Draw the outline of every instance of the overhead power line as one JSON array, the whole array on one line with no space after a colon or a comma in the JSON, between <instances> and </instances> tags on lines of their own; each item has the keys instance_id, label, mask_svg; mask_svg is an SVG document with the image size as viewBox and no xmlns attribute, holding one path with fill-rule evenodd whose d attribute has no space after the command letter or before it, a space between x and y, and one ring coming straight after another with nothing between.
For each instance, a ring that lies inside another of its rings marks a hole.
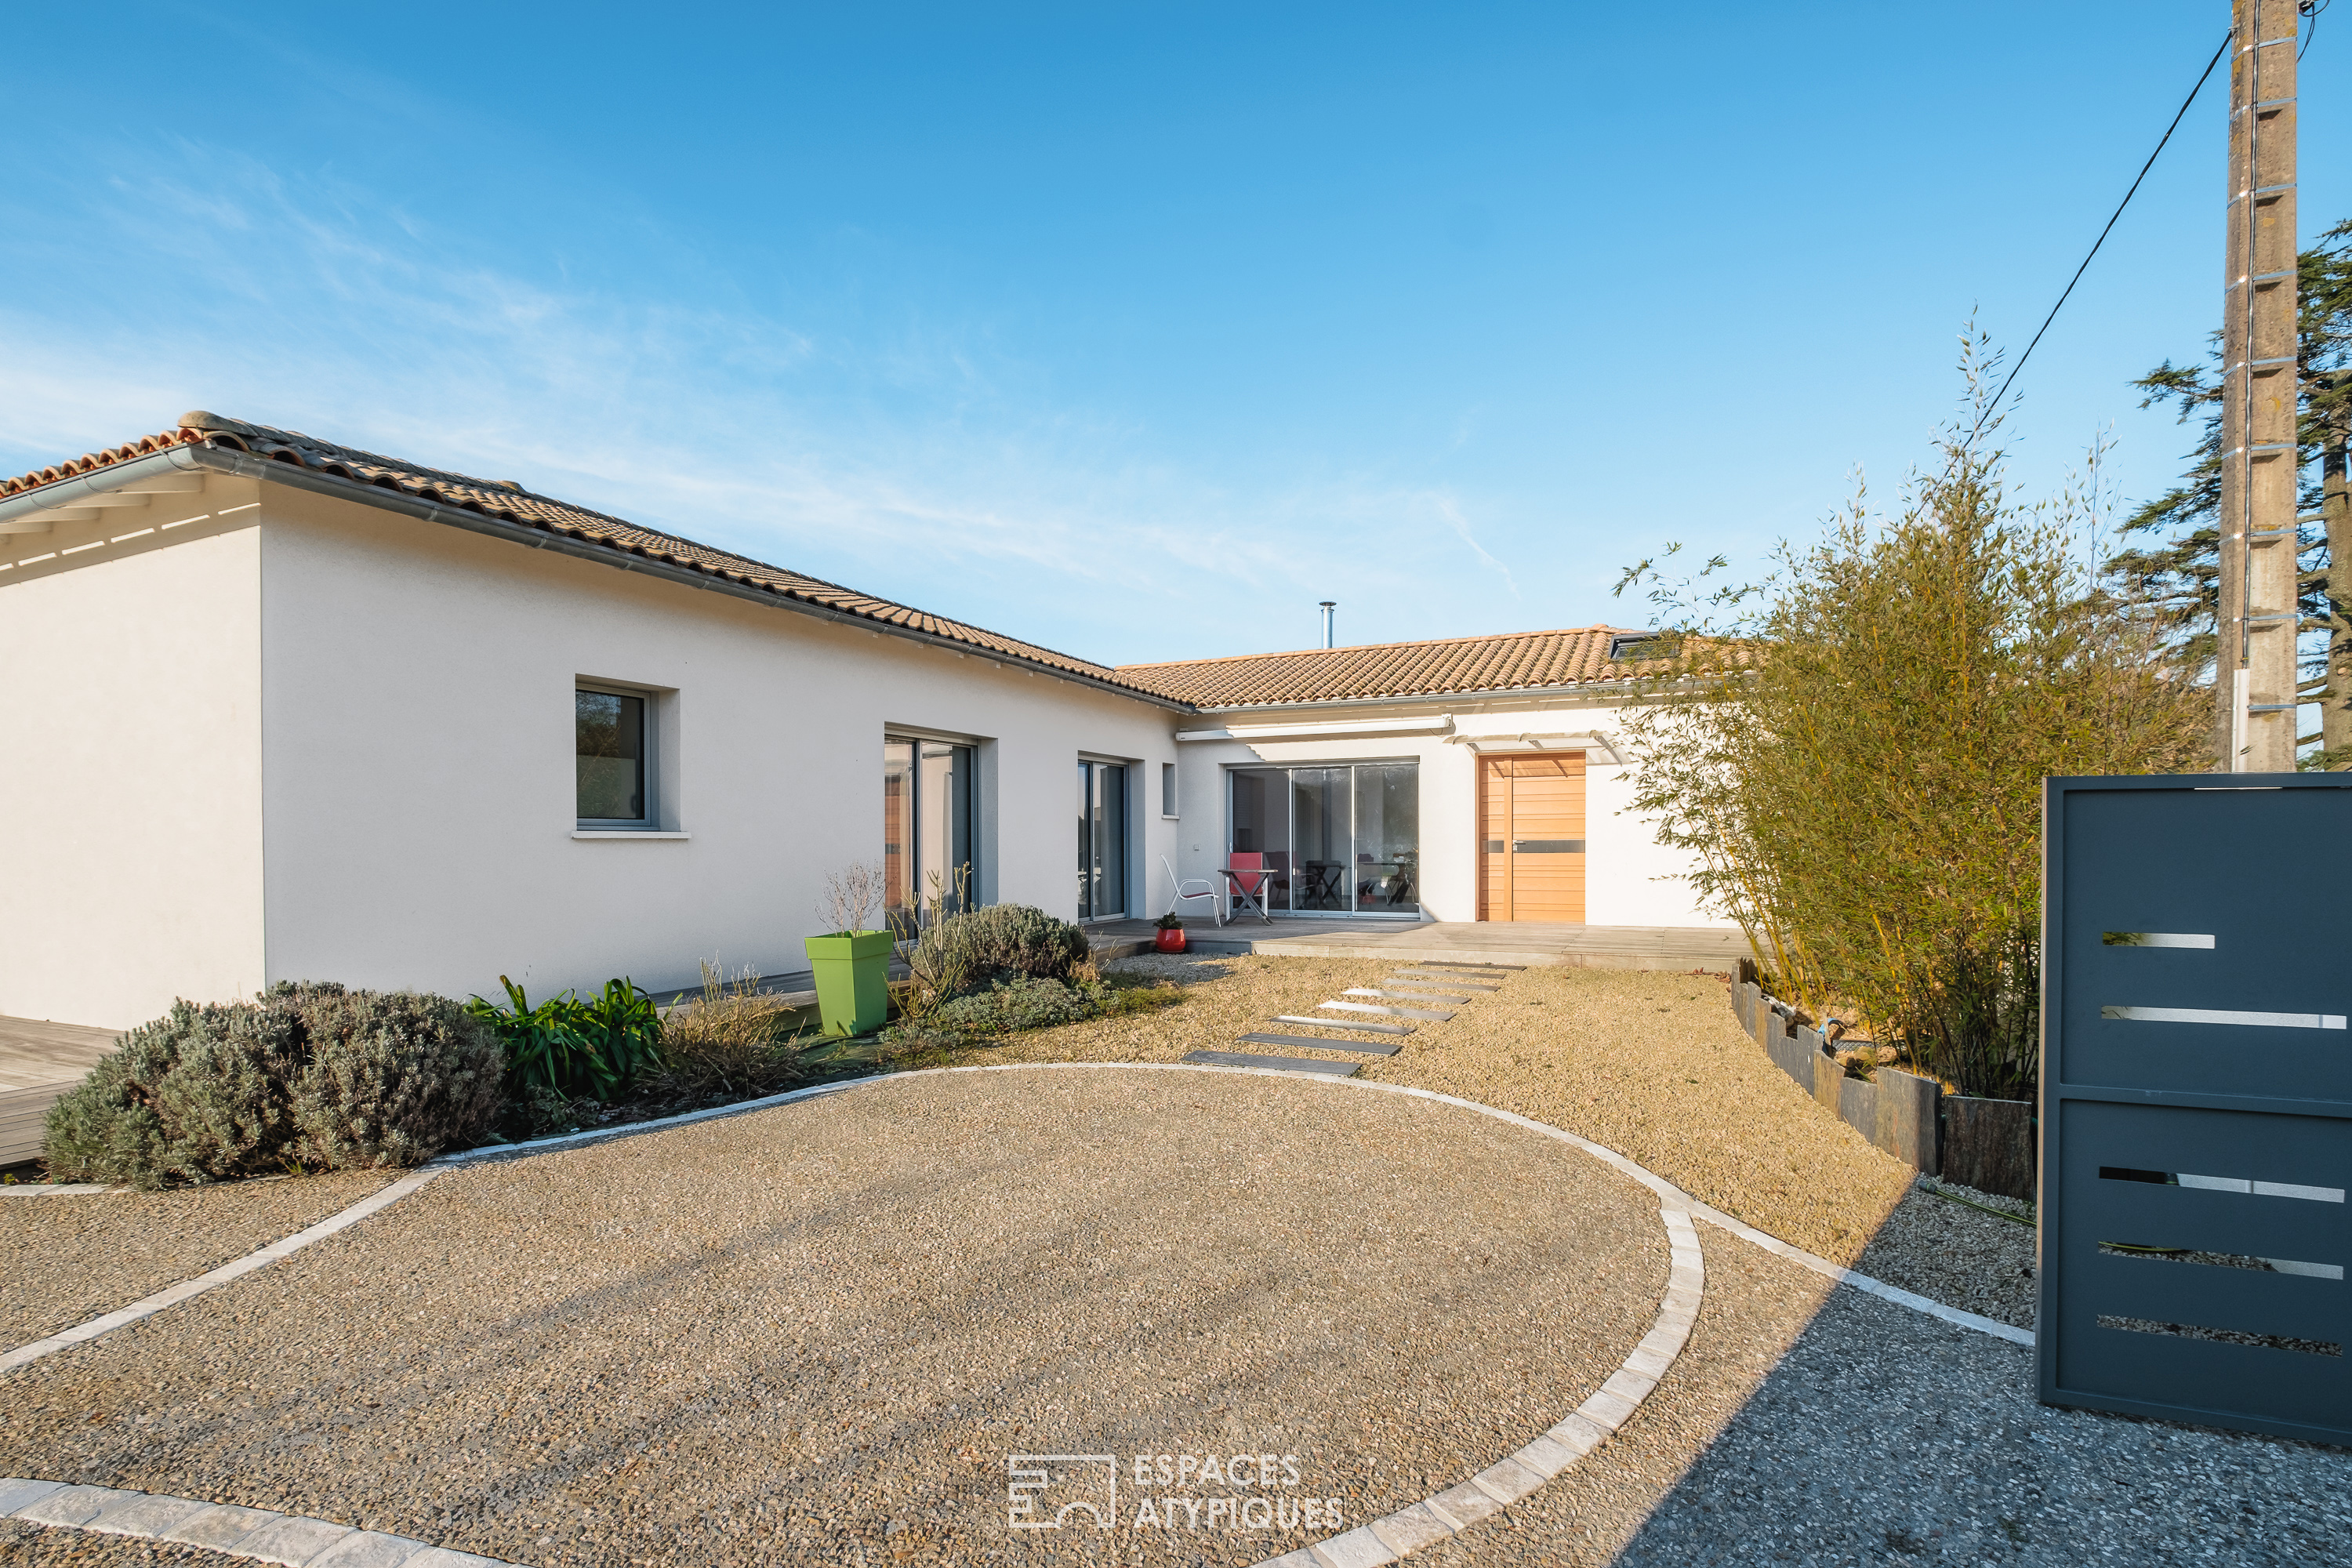
<instances>
[{"instance_id":1,"label":"overhead power line","mask_svg":"<svg viewBox=\"0 0 2352 1568\"><path fill-rule=\"evenodd\" d=\"M1984 417L1999 408L2003 397L2088 268L2212 72L2228 50L2232 33L2227 33L2113 214L2034 336L2004 379L1994 397L1984 407L1964 447L1970 446L1981 429Z\"/></svg>"}]
</instances>

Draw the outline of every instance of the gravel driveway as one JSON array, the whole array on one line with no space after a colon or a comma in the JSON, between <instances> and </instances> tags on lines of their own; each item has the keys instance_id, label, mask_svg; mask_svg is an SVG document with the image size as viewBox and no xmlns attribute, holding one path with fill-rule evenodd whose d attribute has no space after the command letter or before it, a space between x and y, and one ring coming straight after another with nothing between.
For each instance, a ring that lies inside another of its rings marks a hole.
<instances>
[{"instance_id":1,"label":"gravel driveway","mask_svg":"<svg viewBox=\"0 0 2352 1568\"><path fill-rule=\"evenodd\" d=\"M5 1259L5 1284L0 1284L0 1350L13 1348L87 1321L285 1237L363 1198L394 1179L397 1172L347 1172L316 1176L235 1183L164 1192L0 1197L0 1259Z\"/></svg>"},{"instance_id":2,"label":"gravel driveway","mask_svg":"<svg viewBox=\"0 0 2352 1568\"><path fill-rule=\"evenodd\" d=\"M1908 1189L1913 1173L1804 1095L1736 1025L1724 983L1706 975L1538 966L1510 975L1443 1022L1420 1023L1394 1058L1360 1058L1363 1078L1436 1089L1524 1114L1602 1143L1728 1214L1832 1260L1852 1267ZM1402 964L1257 956L1173 958L1148 955L1118 962L1118 968L1171 976L1188 989L1183 1004L1153 1013L1024 1034L1004 1047L968 1052L957 1060L1174 1060L1194 1048L1265 1050L1233 1042L1276 1014L1309 1013L1349 986L1374 985Z\"/></svg>"},{"instance_id":3,"label":"gravel driveway","mask_svg":"<svg viewBox=\"0 0 2352 1568\"><path fill-rule=\"evenodd\" d=\"M1015 1533L1005 1529L1007 1454L1296 1454L1302 1494L1337 1497L1351 1524L1452 1486L1552 1424L1608 1377L1650 1326L1666 1279L1664 1235L1650 1194L1558 1142L1462 1110L1332 1084L1229 1074L1072 1069L907 1077L780 1109L444 1176L391 1210L231 1288L7 1376L0 1470L273 1507L538 1564L1098 1560L1107 1541L1146 1561L1255 1561L1330 1531Z\"/></svg>"}]
</instances>

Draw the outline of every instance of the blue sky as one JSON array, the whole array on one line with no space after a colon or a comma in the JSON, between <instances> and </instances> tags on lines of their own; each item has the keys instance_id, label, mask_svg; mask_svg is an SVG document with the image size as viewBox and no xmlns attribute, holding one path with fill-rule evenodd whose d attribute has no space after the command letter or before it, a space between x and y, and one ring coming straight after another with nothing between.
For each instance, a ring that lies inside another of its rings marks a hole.
<instances>
[{"instance_id":1,"label":"blue sky","mask_svg":"<svg viewBox=\"0 0 2352 1568\"><path fill-rule=\"evenodd\" d=\"M1326 596L1351 643L1641 619L1608 592L1621 567L1673 538L1751 563L1841 504L1858 467L1886 499L1956 405L1956 336L1969 315L2013 351L2027 341L2227 26L2222 0L1950 5L1123 7L16 6L6 18L13 71L0 169L0 463L10 473L152 430L198 406L529 486L1091 658L1118 662L1310 646ZM2160 489L2190 437L2126 385L2162 358L2197 355L2219 312L2224 85L2218 73L2029 367L2010 433L2023 489L2053 489L2102 426L2116 437L2106 474L2126 500ZM2352 211L2339 159L2352 16L2323 21L2303 65L2305 237Z\"/></svg>"}]
</instances>

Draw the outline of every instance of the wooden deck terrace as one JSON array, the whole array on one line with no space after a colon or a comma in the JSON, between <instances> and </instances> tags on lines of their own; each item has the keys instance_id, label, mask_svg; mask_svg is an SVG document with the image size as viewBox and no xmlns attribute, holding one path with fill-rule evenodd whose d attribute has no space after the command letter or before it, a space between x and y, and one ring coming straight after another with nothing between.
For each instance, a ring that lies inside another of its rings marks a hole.
<instances>
[{"instance_id":1,"label":"wooden deck terrace","mask_svg":"<svg viewBox=\"0 0 2352 1568\"><path fill-rule=\"evenodd\" d=\"M1187 918L1185 925L1190 951L1202 954L1244 953L1300 957L1361 957L1379 961L1708 971L1731 974L1749 947L1738 928L1596 926L1524 921L1446 922L1276 916L1269 922L1249 918L1223 925ZM1147 951L1153 936L1150 922L1132 920L1087 927L1098 952L1127 942Z\"/></svg>"},{"instance_id":2,"label":"wooden deck terrace","mask_svg":"<svg viewBox=\"0 0 2352 1568\"><path fill-rule=\"evenodd\" d=\"M117 1030L0 1016L0 1167L31 1160L40 1155L44 1118L54 1101L81 1079L97 1061L114 1048Z\"/></svg>"}]
</instances>

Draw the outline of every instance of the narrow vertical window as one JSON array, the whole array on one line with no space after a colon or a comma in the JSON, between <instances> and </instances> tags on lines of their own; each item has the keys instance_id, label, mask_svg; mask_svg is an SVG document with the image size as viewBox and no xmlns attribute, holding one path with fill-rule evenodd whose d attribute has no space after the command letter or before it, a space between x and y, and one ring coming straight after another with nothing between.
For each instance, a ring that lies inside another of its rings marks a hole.
<instances>
[{"instance_id":1,"label":"narrow vertical window","mask_svg":"<svg viewBox=\"0 0 2352 1568\"><path fill-rule=\"evenodd\" d=\"M973 837L976 747L944 741L886 736L884 742L884 868L886 913L903 930L971 907L977 900L975 850Z\"/></svg>"},{"instance_id":2,"label":"narrow vertical window","mask_svg":"<svg viewBox=\"0 0 2352 1568\"><path fill-rule=\"evenodd\" d=\"M883 855L886 914L895 926L901 926L915 917L914 836L917 825L914 805L916 742L887 738L884 743L884 830Z\"/></svg>"},{"instance_id":3,"label":"narrow vertical window","mask_svg":"<svg viewBox=\"0 0 2352 1568\"><path fill-rule=\"evenodd\" d=\"M640 696L586 689L575 690L576 787L577 817L583 826L644 826L647 820L646 797L646 700Z\"/></svg>"},{"instance_id":4,"label":"narrow vertical window","mask_svg":"<svg viewBox=\"0 0 2352 1568\"><path fill-rule=\"evenodd\" d=\"M1077 763L1079 793L1078 830L1078 914L1081 919L1114 918L1126 913L1127 769L1124 765L1081 761Z\"/></svg>"},{"instance_id":5,"label":"narrow vertical window","mask_svg":"<svg viewBox=\"0 0 2352 1568\"><path fill-rule=\"evenodd\" d=\"M1178 817L1177 765L1172 763L1162 763L1160 772L1161 815L1166 817Z\"/></svg>"}]
</instances>

